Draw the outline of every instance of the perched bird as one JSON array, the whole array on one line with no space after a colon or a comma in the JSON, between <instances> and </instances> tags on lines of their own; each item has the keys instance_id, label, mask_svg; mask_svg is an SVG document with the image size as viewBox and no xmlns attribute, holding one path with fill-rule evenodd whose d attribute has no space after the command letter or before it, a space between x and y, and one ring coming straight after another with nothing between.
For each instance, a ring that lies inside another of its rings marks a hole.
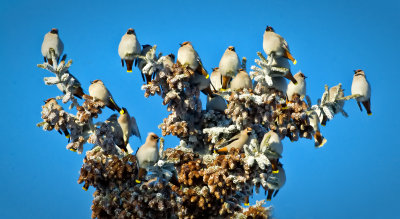
<instances>
[{"instance_id":1,"label":"perched bird","mask_svg":"<svg viewBox=\"0 0 400 219\"><path fill-rule=\"evenodd\" d=\"M317 148L322 147L327 141L327 139L323 137L321 133L320 134L319 122L320 124L319 118L316 112L313 112L308 116L310 124L313 128L314 132L314 136L315 146ZM321 123L322 125L322 122Z\"/></svg>"},{"instance_id":2,"label":"perched bird","mask_svg":"<svg viewBox=\"0 0 400 219\"><path fill-rule=\"evenodd\" d=\"M105 122L111 129L111 131L113 135L113 140L116 145L122 150L126 152L127 150L127 148L125 144L124 139L122 128L118 121L118 115L116 114L112 114Z\"/></svg>"},{"instance_id":3,"label":"perched bird","mask_svg":"<svg viewBox=\"0 0 400 219\"><path fill-rule=\"evenodd\" d=\"M121 110L115 102L111 94L105 86L103 82L100 80L95 80L93 81L92 81L90 86L89 87L89 94L95 99L103 101L107 107L114 111L115 110L116 110L122 114L122 112Z\"/></svg>"},{"instance_id":4,"label":"perched bird","mask_svg":"<svg viewBox=\"0 0 400 219\"><path fill-rule=\"evenodd\" d=\"M122 130L124 146L125 146L128 153L131 154L133 151L129 144L129 140L130 136L134 135L141 139L141 136L137 125L136 120L134 117L130 117L130 116L126 108L122 108L122 115L121 113L118 119L118 123L120 126Z\"/></svg>"},{"instance_id":5,"label":"perched bird","mask_svg":"<svg viewBox=\"0 0 400 219\"><path fill-rule=\"evenodd\" d=\"M210 95L207 99L206 109L207 111L212 110L222 112L227 108L227 105L224 98L218 95L214 95L214 97L210 97Z\"/></svg>"},{"instance_id":6,"label":"perched bird","mask_svg":"<svg viewBox=\"0 0 400 219\"><path fill-rule=\"evenodd\" d=\"M164 56L165 57L162 63L163 63L163 67L165 68L169 67L167 68L172 68L173 65L175 61L175 55L171 53L171 54Z\"/></svg>"},{"instance_id":7,"label":"perched bird","mask_svg":"<svg viewBox=\"0 0 400 219\"><path fill-rule=\"evenodd\" d=\"M299 72L294 75L294 77L297 81L297 85L292 82L290 82L287 88L287 96L289 101L292 101L293 99L293 95L296 94L300 96L298 97L304 97L306 94L306 83L305 79L308 78L301 72Z\"/></svg>"},{"instance_id":8,"label":"perched bird","mask_svg":"<svg viewBox=\"0 0 400 219\"><path fill-rule=\"evenodd\" d=\"M58 29L52 27L51 31L45 34L41 49L41 52L44 58L44 62L48 62L51 65L53 65L52 57L51 56L50 49L54 50L55 57L53 57L57 60L57 64L62 53L63 53L64 45L60 38L59 37L58 33Z\"/></svg>"},{"instance_id":9,"label":"perched bird","mask_svg":"<svg viewBox=\"0 0 400 219\"><path fill-rule=\"evenodd\" d=\"M191 43L191 42L186 41L181 44L180 45L177 56L177 63L182 66L187 67L188 67L194 71L204 75L207 79L209 76L207 72L204 68L200 58L198 54L194 49Z\"/></svg>"},{"instance_id":10,"label":"perched bird","mask_svg":"<svg viewBox=\"0 0 400 219\"><path fill-rule=\"evenodd\" d=\"M354 71L355 73L354 75L351 89L352 95L356 95L357 94L362 96L357 97L356 100L359 107L362 112L362 108L360 102L364 105L364 107L366 110L368 115L372 115L371 108L370 100L371 92L371 88L369 83L366 78L364 71L359 69Z\"/></svg>"},{"instance_id":11,"label":"perched bird","mask_svg":"<svg viewBox=\"0 0 400 219\"><path fill-rule=\"evenodd\" d=\"M127 72L132 72L132 68L134 60L137 61L137 59L135 59L135 56L140 54L141 52L141 48L136 36L134 29L130 28L125 32L127 33L123 35L119 44L118 51L118 53L121 59L122 67L124 67L124 61L125 61L127 68Z\"/></svg>"},{"instance_id":12,"label":"perched bird","mask_svg":"<svg viewBox=\"0 0 400 219\"><path fill-rule=\"evenodd\" d=\"M211 83L210 87L213 91L217 92L218 91L222 88L222 77L218 67L211 69L214 71L211 74L210 79Z\"/></svg>"},{"instance_id":13,"label":"perched bird","mask_svg":"<svg viewBox=\"0 0 400 219\"><path fill-rule=\"evenodd\" d=\"M271 198L276 196L280 189L281 188L283 187L286 181L286 175L284 169L283 169L281 164L279 165L278 166L278 172L276 173L271 174L267 181L268 190L266 192L268 193L267 197L267 201L271 201Z\"/></svg>"},{"instance_id":14,"label":"perched bird","mask_svg":"<svg viewBox=\"0 0 400 219\"><path fill-rule=\"evenodd\" d=\"M59 111L65 110L63 108L63 107L58 104L55 98L50 98L43 102L45 102L45 105L41 107L44 108L51 109L55 109ZM70 137L70 135L66 127L63 126L59 128L61 128L62 132L59 130L57 131L61 134L64 133L65 136L68 140Z\"/></svg>"},{"instance_id":15,"label":"perched bird","mask_svg":"<svg viewBox=\"0 0 400 219\"><path fill-rule=\"evenodd\" d=\"M293 76L290 70L290 65L289 60L283 57L273 58L270 56L266 59L271 62L271 67L279 67L288 69L288 72L283 76L286 78L291 81L295 84L297 84L297 82L295 78ZM274 72L271 73L274 74Z\"/></svg>"},{"instance_id":16,"label":"perched bird","mask_svg":"<svg viewBox=\"0 0 400 219\"><path fill-rule=\"evenodd\" d=\"M240 90L245 88L250 89L252 89L252 82L250 77L247 72L243 69L239 69L239 71L236 76L235 76L231 82L230 87L232 91L235 91Z\"/></svg>"},{"instance_id":17,"label":"perched bird","mask_svg":"<svg viewBox=\"0 0 400 219\"><path fill-rule=\"evenodd\" d=\"M272 173L276 173L279 171L278 168L279 158L281 157L283 150L283 146L281 142L280 138L278 134L271 130L265 134L262 141L261 142L260 147L263 152L263 150L267 151L267 157L270 161L272 166Z\"/></svg>"},{"instance_id":18,"label":"perched bird","mask_svg":"<svg viewBox=\"0 0 400 219\"><path fill-rule=\"evenodd\" d=\"M286 41L283 37L276 33L275 33L273 28L269 26L267 26L263 36L263 48L265 52L268 56L273 56L273 58L284 57L291 60L295 65L297 62L293 57L290 52L289 46L288 45Z\"/></svg>"},{"instance_id":19,"label":"perched bird","mask_svg":"<svg viewBox=\"0 0 400 219\"><path fill-rule=\"evenodd\" d=\"M143 81L147 83L148 84L151 80L152 75L148 75L143 73L143 68L145 67L146 63L146 61L140 58L138 58L137 64L139 69L141 72L142 77ZM143 47L141 52L141 56L146 56L147 52L149 52L152 48L152 46L147 44L142 46Z\"/></svg>"},{"instance_id":20,"label":"perched bird","mask_svg":"<svg viewBox=\"0 0 400 219\"><path fill-rule=\"evenodd\" d=\"M180 66L188 67L194 71L194 75L190 78L189 83L196 87L204 93L209 96L213 96L213 93L210 88L210 81L209 76L207 72L204 68L202 63L197 53L190 42L185 42L181 44L181 46L178 51L177 62Z\"/></svg>"},{"instance_id":21,"label":"perched bird","mask_svg":"<svg viewBox=\"0 0 400 219\"><path fill-rule=\"evenodd\" d=\"M146 172L146 168L153 165L158 161L159 157L159 151L158 147L159 137L154 133L149 133L146 139L146 142L137 150L136 155L139 167L138 179L135 181L140 184L140 180L142 177Z\"/></svg>"},{"instance_id":22,"label":"perched bird","mask_svg":"<svg viewBox=\"0 0 400 219\"><path fill-rule=\"evenodd\" d=\"M219 66L219 71L222 76L222 89L227 89L229 81L230 81L232 77L236 75L241 67L239 58L233 46L229 46L224 53L220 61Z\"/></svg>"},{"instance_id":23,"label":"perched bird","mask_svg":"<svg viewBox=\"0 0 400 219\"><path fill-rule=\"evenodd\" d=\"M243 130L233 137L227 141L219 145L217 145L215 146L221 148L216 151L218 153L225 153L229 152L231 148L235 148L240 150L243 148L244 144L247 144L249 139L249 135L251 134L252 130L252 128L248 127L247 128Z\"/></svg>"},{"instance_id":24,"label":"perched bird","mask_svg":"<svg viewBox=\"0 0 400 219\"><path fill-rule=\"evenodd\" d=\"M82 97L84 94L83 90L80 83L77 78L76 78L68 71L64 74L68 74L68 76L66 80L65 81L66 84L69 84L72 79L73 81L72 89L71 91L74 96L80 99L82 99ZM66 88L63 83L58 83L57 86L57 88L65 94L66 94Z\"/></svg>"}]
</instances>

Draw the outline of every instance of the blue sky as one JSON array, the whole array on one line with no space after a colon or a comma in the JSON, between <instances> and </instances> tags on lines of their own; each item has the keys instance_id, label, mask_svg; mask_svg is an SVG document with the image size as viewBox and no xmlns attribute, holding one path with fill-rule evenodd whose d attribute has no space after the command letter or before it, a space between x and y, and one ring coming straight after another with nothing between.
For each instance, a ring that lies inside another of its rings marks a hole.
<instances>
[{"instance_id":1,"label":"blue sky","mask_svg":"<svg viewBox=\"0 0 400 219\"><path fill-rule=\"evenodd\" d=\"M0 131L2 150L0 154L0 185L3 190L0 196L0 214L2 218L89 218L93 189L85 193L77 183L83 157L65 149L66 139L55 132L45 132L35 126L40 120L42 100L59 95L58 88L44 85L43 80L49 73L35 66L43 61L40 50L44 34L56 26L65 45L65 51L74 62L70 70L80 81L86 92L91 80L98 79L103 80L119 104L126 107L136 118L143 136L152 131L161 134L157 127L168 113L158 97L146 99L140 89L142 82L137 69L130 75L121 67L117 49L121 37L129 27L135 28L140 44L157 44L158 50L165 54L176 53L181 42L191 40L208 70L217 66L224 51L229 45L234 45L240 57L247 57L249 66L253 64L257 51L262 51L262 35L266 25L273 26L277 33L285 37L298 64L292 68L293 73L301 69L307 76L307 93L315 103L322 93L324 84L332 86L342 82L346 95L350 94L353 69L364 69L372 86L372 117L360 112L354 100L346 102L345 109L351 117L347 118L339 115L321 130L328 142L322 149L314 149L313 141L303 139L295 143L285 140L282 160L287 174L287 183L272 202L275 218L396 218L400 181L399 160L400 145L396 137L399 129L398 110L400 106L395 90L397 86L400 19L399 13L400 5L399 1L347 1L339 0L326 3L322 1L206 1L111 1L69 1L1 1L0 6L0 51L3 83L0 87L3 100L0 111L3 116ZM174 146L179 142L176 138L168 137L166 141L167 145ZM140 144L139 139L131 139L131 144L135 150ZM106 109L102 119L106 118L112 113ZM253 198L262 199L264 195L258 195Z\"/></svg>"}]
</instances>

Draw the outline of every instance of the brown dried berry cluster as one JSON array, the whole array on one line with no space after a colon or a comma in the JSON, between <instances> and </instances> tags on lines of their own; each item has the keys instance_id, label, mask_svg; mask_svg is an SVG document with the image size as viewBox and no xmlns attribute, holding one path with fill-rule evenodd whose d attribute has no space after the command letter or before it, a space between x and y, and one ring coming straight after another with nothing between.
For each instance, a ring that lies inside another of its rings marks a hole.
<instances>
[{"instance_id":1,"label":"brown dried berry cluster","mask_svg":"<svg viewBox=\"0 0 400 219\"><path fill-rule=\"evenodd\" d=\"M88 95L83 95L83 99L86 101L81 105L83 106L78 106L76 107L78 111L77 114L77 118L80 123L86 123L88 122L90 118L97 118L99 113L100 115L102 112L101 108L104 108L105 104L100 100L94 100L94 98Z\"/></svg>"}]
</instances>

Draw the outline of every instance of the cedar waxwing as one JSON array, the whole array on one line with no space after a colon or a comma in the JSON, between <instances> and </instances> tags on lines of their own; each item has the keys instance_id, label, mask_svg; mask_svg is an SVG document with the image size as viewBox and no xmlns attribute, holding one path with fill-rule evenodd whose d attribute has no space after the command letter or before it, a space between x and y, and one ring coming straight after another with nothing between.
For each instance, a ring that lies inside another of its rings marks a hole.
<instances>
[{"instance_id":1,"label":"cedar waxwing","mask_svg":"<svg viewBox=\"0 0 400 219\"><path fill-rule=\"evenodd\" d=\"M252 131L252 128L248 127L240 132L236 135L231 138L227 141L219 145L217 145L215 146L220 148L215 151L218 153L225 153L229 152L231 148L235 148L240 150L243 148L244 144L247 144L249 139L249 137Z\"/></svg>"},{"instance_id":2,"label":"cedar waxwing","mask_svg":"<svg viewBox=\"0 0 400 219\"><path fill-rule=\"evenodd\" d=\"M139 167L138 179L135 181L138 183L142 182L140 180L142 177L146 172L146 168L153 165L158 161L159 157L159 155L158 142L160 138L154 133L149 133L146 139L146 142L137 150L136 155Z\"/></svg>"},{"instance_id":3,"label":"cedar waxwing","mask_svg":"<svg viewBox=\"0 0 400 219\"><path fill-rule=\"evenodd\" d=\"M121 59L122 67L124 67L124 61L125 61L127 68L127 72L132 72L132 68L134 60L137 62L137 59L133 56L140 55L141 51L141 48L136 36L134 29L130 28L125 32L127 33L123 35L119 44L118 51L118 53Z\"/></svg>"},{"instance_id":4,"label":"cedar waxwing","mask_svg":"<svg viewBox=\"0 0 400 219\"><path fill-rule=\"evenodd\" d=\"M273 56L273 58L284 57L291 60L295 65L297 62L293 57L290 52L289 47L285 39L279 35L280 34L275 33L273 28L269 26L267 26L263 36L263 48L265 52L268 56Z\"/></svg>"},{"instance_id":5,"label":"cedar waxwing","mask_svg":"<svg viewBox=\"0 0 400 219\"><path fill-rule=\"evenodd\" d=\"M232 91L235 91L240 90L245 88L250 89L252 89L252 81L249 75L245 70L241 69L239 69L239 71L236 76L235 76L231 82L230 87Z\"/></svg>"},{"instance_id":6,"label":"cedar waxwing","mask_svg":"<svg viewBox=\"0 0 400 219\"><path fill-rule=\"evenodd\" d=\"M224 53L220 61L219 66L219 71L222 76L222 88L223 90L228 88L228 84L232 77L234 77L238 72L238 71L241 67L239 58L233 46L229 46Z\"/></svg>"},{"instance_id":7,"label":"cedar waxwing","mask_svg":"<svg viewBox=\"0 0 400 219\"><path fill-rule=\"evenodd\" d=\"M287 88L287 96L289 101L293 101L292 100L294 94L298 94L301 97L306 95L306 83L305 79L308 78L301 72L299 72L294 75L294 77L297 81L297 85L292 82L290 82Z\"/></svg>"},{"instance_id":8,"label":"cedar waxwing","mask_svg":"<svg viewBox=\"0 0 400 219\"><path fill-rule=\"evenodd\" d=\"M59 37L58 33L58 29L52 27L51 31L45 34L41 49L41 52L44 58L44 62L48 62L50 65L54 65L53 64L52 58L50 53L50 49L53 49L55 53L55 57L53 57L57 60L57 64L59 62L59 58L63 52L64 47L63 43Z\"/></svg>"},{"instance_id":9,"label":"cedar waxwing","mask_svg":"<svg viewBox=\"0 0 400 219\"><path fill-rule=\"evenodd\" d=\"M211 83L210 88L215 92L219 91L222 87L222 77L220 72L219 71L219 67L218 67L211 69L214 71L211 74L210 79Z\"/></svg>"},{"instance_id":10,"label":"cedar waxwing","mask_svg":"<svg viewBox=\"0 0 400 219\"><path fill-rule=\"evenodd\" d=\"M106 106L112 110L116 110L122 114L122 112L121 110L115 102L111 94L105 86L103 82L100 80L96 80L92 81L90 86L89 87L89 94L95 99L103 101Z\"/></svg>"},{"instance_id":11,"label":"cedar waxwing","mask_svg":"<svg viewBox=\"0 0 400 219\"><path fill-rule=\"evenodd\" d=\"M118 119L118 122L122 130L124 145L126 148L128 153L131 154L133 151L129 144L129 140L130 136L134 135L141 139L140 133L137 125L136 120L134 117L130 117L130 116L126 108L122 108L122 115L121 113Z\"/></svg>"},{"instance_id":12,"label":"cedar waxwing","mask_svg":"<svg viewBox=\"0 0 400 219\"><path fill-rule=\"evenodd\" d=\"M371 92L371 88L369 83L366 78L364 71L359 69L354 71L355 73L354 75L351 89L352 95L358 94L362 96L356 98L357 103L361 111L362 111L362 106L361 108L360 102L363 104L366 110L368 115L372 115L371 108L370 100Z\"/></svg>"},{"instance_id":13,"label":"cedar waxwing","mask_svg":"<svg viewBox=\"0 0 400 219\"><path fill-rule=\"evenodd\" d=\"M280 188L282 188L286 181L286 175L284 169L283 169L281 164L279 164L278 167L278 171L277 173L273 173L270 177L268 177L267 183L268 189L266 192L268 193L267 197L267 201L271 201L272 195L275 197L279 191ZM276 192L275 193L275 194L272 193Z\"/></svg>"},{"instance_id":14,"label":"cedar waxwing","mask_svg":"<svg viewBox=\"0 0 400 219\"><path fill-rule=\"evenodd\" d=\"M319 125L320 122L317 113L313 112L308 116L310 124L313 127L314 131L314 135L315 147L318 148L323 146L327 141L328 140L324 138L320 132Z\"/></svg>"},{"instance_id":15,"label":"cedar waxwing","mask_svg":"<svg viewBox=\"0 0 400 219\"><path fill-rule=\"evenodd\" d=\"M261 142L260 147L261 149L265 148L267 152L267 157L270 161L272 166L272 173L278 173L278 168L279 158L281 157L283 150L283 146L281 142L280 138L278 134L271 130L265 134L262 141Z\"/></svg>"}]
</instances>

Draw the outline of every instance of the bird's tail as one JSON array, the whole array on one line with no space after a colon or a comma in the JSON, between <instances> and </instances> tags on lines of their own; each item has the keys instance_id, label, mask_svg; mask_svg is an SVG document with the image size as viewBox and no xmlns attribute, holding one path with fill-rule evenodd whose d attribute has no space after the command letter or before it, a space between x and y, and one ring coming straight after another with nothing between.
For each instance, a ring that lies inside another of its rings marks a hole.
<instances>
[{"instance_id":1,"label":"bird's tail","mask_svg":"<svg viewBox=\"0 0 400 219\"><path fill-rule=\"evenodd\" d=\"M230 77L228 76L222 76L222 89L227 89L229 81L230 81Z\"/></svg>"},{"instance_id":2,"label":"bird's tail","mask_svg":"<svg viewBox=\"0 0 400 219\"><path fill-rule=\"evenodd\" d=\"M132 72L133 60L125 60L127 68L127 72L130 72L128 73Z\"/></svg>"},{"instance_id":3,"label":"bird's tail","mask_svg":"<svg viewBox=\"0 0 400 219\"><path fill-rule=\"evenodd\" d=\"M293 63L295 66L297 64L297 60L295 59L294 58L288 50L285 50L285 52L284 57L290 59Z\"/></svg>"},{"instance_id":4,"label":"bird's tail","mask_svg":"<svg viewBox=\"0 0 400 219\"><path fill-rule=\"evenodd\" d=\"M297 84L297 80L293 77L292 73L290 71L286 74L285 75L284 77L288 79L294 83L296 85Z\"/></svg>"},{"instance_id":5,"label":"bird's tail","mask_svg":"<svg viewBox=\"0 0 400 219\"><path fill-rule=\"evenodd\" d=\"M321 131L316 131L314 135L315 145L316 148L319 148L323 146L327 141L328 140L324 138L320 132Z\"/></svg>"},{"instance_id":6,"label":"bird's tail","mask_svg":"<svg viewBox=\"0 0 400 219\"><path fill-rule=\"evenodd\" d=\"M112 97L111 96L109 100L110 100L107 106L108 107L114 111L115 110L119 112L121 112L121 108L116 104Z\"/></svg>"},{"instance_id":7,"label":"bird's tail","mask_svg":"<svg viewBox=\"0 0 400 219\"><path fill-rule=\"evenodd\" d=\"M364 105L364 106L366 110L368 115L372 115L370 103L370 99L361 103Z\"/></svg>"},{"instance_id":8,"label":"bird's tail","mask_svg":"<svg viewBox=\"0 0 400 219\"><path fill-rule=\"evenodd\" d=\"M74 96L80 99L82 99L83 95L84 95L84 91L83 91L82 87L80 87L76 89L74 95Z\"/></svg>"}]
</instances>

